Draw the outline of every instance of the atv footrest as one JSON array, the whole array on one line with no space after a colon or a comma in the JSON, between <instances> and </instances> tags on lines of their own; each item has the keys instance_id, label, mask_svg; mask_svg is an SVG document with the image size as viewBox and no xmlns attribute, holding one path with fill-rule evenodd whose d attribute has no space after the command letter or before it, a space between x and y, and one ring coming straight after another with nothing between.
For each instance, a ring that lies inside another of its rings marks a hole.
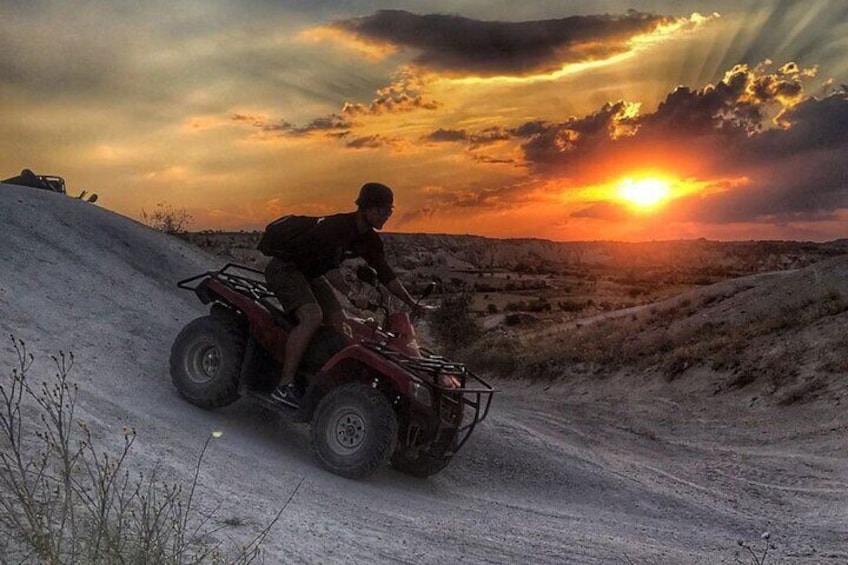
<instances>
[{"instance_id":1,"label":"atv footrest","mask_svg":"<svg viewBox=\"0 0 848 565\"><path fill-rule=\"evenodd\" d=\"M283 405L271 399L270 395L253 391L249 391L244 395L253 401L273 410L279 415L288 421L300 423L309 421L307 410L305 408L305 403L298 408L295 408Z\"/></svg>"}]
</instances>

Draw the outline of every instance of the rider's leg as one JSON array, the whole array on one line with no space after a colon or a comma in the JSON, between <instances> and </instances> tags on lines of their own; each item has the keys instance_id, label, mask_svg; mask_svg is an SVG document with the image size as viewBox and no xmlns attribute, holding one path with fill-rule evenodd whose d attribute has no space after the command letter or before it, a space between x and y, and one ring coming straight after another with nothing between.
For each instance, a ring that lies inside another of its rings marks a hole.
<instances>
[{"instance_id":1,"label":"rider's leg","mask_svg":"<svg viewBox=\"0 0 848 565\"><path fill-rule=\"evenodd\" d=\"M320 326L323 318L323 311L317 303L313 302L300 306L295 312L298 322L288 335L285 347L285 355L280 382L281 387L294 381L296 372L302 358L312 338Z\"/></svg>"},{"instance_id":2,"label":"rider's leg","mask_svg":"<svg viewBox=\"0 0 848 565\"><path fill-rule=\"evenodd\" d=\"M317 301L320 305L324 313L323 322L326 325L333 326L340 329L343 318L343 312L342 307L335 293L331 284L322 276L310 281L310 285L313 293Z\"/></svg>"},{"instance_id":3,"label":"rider's leg","mask_svg":"<svg viewBox=\"0 0 848 565\"><path fill-rule=\"evenodd\" d=\"M284 361L279 383L282 387L293 382L299 365L311 339L320 326L323 315L323 311L314 294L309 282L294 264L274 258L268 264L265 271L266 281L284 309L293 313L298 322L287 338L284 354ZM307 383L296 383L302 387Z\"/></svg>"}]
</instances>

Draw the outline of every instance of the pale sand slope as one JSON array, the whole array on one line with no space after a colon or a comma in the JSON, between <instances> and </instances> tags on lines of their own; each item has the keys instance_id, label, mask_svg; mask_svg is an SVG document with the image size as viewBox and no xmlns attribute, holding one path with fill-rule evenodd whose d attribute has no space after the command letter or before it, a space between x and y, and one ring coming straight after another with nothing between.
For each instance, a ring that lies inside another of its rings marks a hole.
<instances>
[{"instance_id":1,"label":"pale sand slope","mask_svg":"<svg viewBox=\"0 0 848 565\"><path fill-rule=\"evenodd\" d=\"M78 362L73 374L80 387L80 416L92 423L104 442L120 445L122 425L134 426L139 434L130 464L148 470L158 463L164 475L190 480L197 453L213 428L225 434L211 446L200 474L200 496L205 509L221 504L213 524L244 522L215 535L248 539L266 524L303 478L302 485L265 545L268 563L712 563L733 563L737 540L758 541L761 531L769 529L778 546L773 563L848 563L848 472L845 409L830 403L749 409L745 391L713 398L703 392L691 374L673 384L636 376L607 378L602 383L543 386L505 383L489 418L445 472L428 480L414 480L386 468L367 481L350 481L320 470L310 452L306 427L277 423L244 400L218 412L205 412L180 400L169 380L167 361L171 342L183 325L205 310L193 295L174 287L177 280L220 265L219 261L128 219L74 199L24 188L0 186L0 334L22 337L38 358L30 375L39 380L53 372L47 353L72 349ZM5 380L14 359L9 340L0 344L0 369Z\"/></svg>"}]
</instances>

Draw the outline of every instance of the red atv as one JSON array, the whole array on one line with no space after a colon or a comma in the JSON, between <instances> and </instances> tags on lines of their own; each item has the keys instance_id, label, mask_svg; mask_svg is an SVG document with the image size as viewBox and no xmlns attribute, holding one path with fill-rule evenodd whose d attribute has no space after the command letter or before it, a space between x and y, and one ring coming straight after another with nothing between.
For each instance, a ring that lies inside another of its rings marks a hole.
<instances>
[{"instance_id":1,"label":"red atv","mask_svg":"<svg viewBox=\"0 0 848 565\"><path fill-rule=\"evenodd\" d=\"M389 460L394 468L417 477L426 477L442 471L488 413L494 389L464 366L418 346L413 326L406 312L389 312L387 291L377 284L375 271L363 266L357 272L358 277L374 287L377 298L371 307L383 320L345 316L340 327L323 326L312 342L300 366L309 383L300 408L288 408L272 401L269 395L278 382L286 338L294 322L265 285L263 272L230 263L218 271L211 271L179 282L178 287L194 291L203 304L211 304L210 314L192 321L179 333L171 349L170 368L172 379L179 393L191 403L209 409L225 406L244 396L256 399L291 421L311 423L311 443L320 463L333 473L354 478L367 476Z\"/></svg>"}]
</instances>

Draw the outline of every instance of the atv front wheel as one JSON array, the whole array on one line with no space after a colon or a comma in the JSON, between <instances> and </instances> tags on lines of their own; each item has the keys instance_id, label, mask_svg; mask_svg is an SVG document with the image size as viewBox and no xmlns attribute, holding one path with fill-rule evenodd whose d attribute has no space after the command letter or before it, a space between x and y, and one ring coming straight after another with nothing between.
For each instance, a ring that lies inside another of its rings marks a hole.
<instances>
[{"instance_id":1,"label":"atv front wheel","mask_svg":"<svg viewBox=\"0 0 848 565\"><path fill-rule=\"evenodd\" d=\"M311 439L313 448L321 464L332 473L351 478L361 478L372 473L387 461L395 447L397 432L397 419L390 402L380 391L360 383L351 383L333 389L318 404L311 426Z\"/></svg>"},{"instance_id":2,"label":"atv front wheel","mask_svg":"<svg viewBox=\"0 0 848 565\"><path fill-rule=\"evenodd\" d=\"M391 459L391 464L396 470L413 477L420 478L426 478L438 473L448 466L451 460L451 456L434 457L422 453L415 459L407 457L402 453L395 453Z\"/></svg>"},{"instance_id":3,"label":"atv front wheel","mask_svg":"<svg viewBox=\"0 0 848 565\"><path fill-rule=\"evenodd\" d=\"M176 338L171 350L170 369L173 383L183 397L193 404L208 409L226 406L239 398L239 381L246 341L245 333L235 320L219 316L204 316L189 323Z\"/></svg>"},{"instance_id":4,"label":"atv front wheel","mask_svg":"<svg viewBox=\"0 0 848 565\"><path fill-rule=\"evenodd\" d=\"M405 474L418 478L426 478L436 474L446 468L452 459L452 455L445 455L446 448L455 446L457 430L443 432L441 440L436 443L431 452L425 451L419 452L416 457L410 457L406 451L397 450L391 457L391 464L393 468Z\"/></svg>"}]
</instances>

